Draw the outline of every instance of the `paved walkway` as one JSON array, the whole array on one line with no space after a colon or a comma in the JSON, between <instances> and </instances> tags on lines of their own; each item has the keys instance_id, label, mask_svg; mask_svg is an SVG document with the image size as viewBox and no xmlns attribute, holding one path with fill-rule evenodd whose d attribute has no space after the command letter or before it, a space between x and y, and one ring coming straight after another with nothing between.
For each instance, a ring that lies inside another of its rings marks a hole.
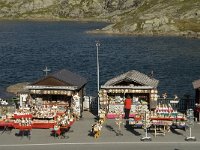
<instances>
[{"instance_id":1,"label":"paved walkway","mask_svg":"<svg viewBox=\"0 0 200 150\"><path fill-rule=\"evenodd\" d=\"M80 120L75 123L72 128L75 132L69 133L70 138L69 141L86 142L108 142L106 141L113 142L117 142L115 141L122 142L140 142L141 138L145 136L145 130L140 128L136 129L132 128L133 127L128 128L125 126L126 122L124 119L123 124L121 130L123 136L117 136L118 131L118 127L115 122L115 119L110 119L106 120L104 124L101 132L101 136L97 139L93 138L95 137L88 136L88 134L91 129L92 124L94 124L95 120L95 116L93 115L89 112L84 112L83 115L84 117ZM147 134L152 138L152 141L157 142L175 142L173 141L181 142L185 142L185 138L189 135L189 130L184 131L184 130L179 129L175 129L168 132L167 132L165 136L154 136L154 130ZM192 136L195 136L197 139L197 141L200 141L200 124L195 124L192 128Z\"/></svg>"},{"instance_id":2,"label":"paved walkway","mask_svg":"<svg viewBox=\"0 0 200 150\"><path fill-rule=\"evenodd\" d=\"M123 124L122 130L123 136L116 136L117 131L118 129L114 119L106 120L104 124L101 132L101 136L97 139L93 137L88 135L91 128L95 121L96 117L88 111L84 111L83 116L80 120L75 122L72 126L70 130L66 135L70 137L69 138L63 139L53 138L55 137L50 136L50 129L33 129L30 141L29 139L25 137L22 138L14 135L16 134L14 133L19 132L13 128L12 132L4 132L2 135L0 132L0 145L4 145L9 144L7 145L20 144L42 144L63 143L96 143L112 142L116 143L125 142L123 143L141 142L140 140L145 134L144 130L142 129L125 128ZM185 131L177 129L178 130L173 130L168 133L164 136L160 136L154 137L153 132L152 133L148 133L148 135L152 137L152 142L185 142L185 137L189 135L189 130ZM196 136L197 142L200 142L200 124L195 124L193 128L192 129L192 136Z\"/></svg>"},{"instance_id":3,"label":"paved walkway","mask_svg":"<svg viewBox=\"0 0 200 150\"><path fill-rule=\"evenodd\" d=\"M72 131L74 132L69 132L68 134L70 138L69 140L72 141L76 141L78 139L79 142L83 141L87 140L85 141L90 141L94 139L93 137L89 136L90 131L92 127L92 126L95 122L96 117L91 113L87 111L84 111L83 113L83 117L79 120L74 123L71 129L71 131Z\"/></svg>"}]
</instances>

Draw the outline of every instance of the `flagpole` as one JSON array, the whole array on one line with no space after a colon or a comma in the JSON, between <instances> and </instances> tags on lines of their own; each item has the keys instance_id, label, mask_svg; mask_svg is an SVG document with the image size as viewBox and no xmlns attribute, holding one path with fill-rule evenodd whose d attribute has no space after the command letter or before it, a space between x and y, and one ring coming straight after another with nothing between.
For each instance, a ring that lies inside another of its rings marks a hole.
<instances>
[{"instance_id":1,"label":"flagpole","mask_svg":"<svg viewBox=\"0 0 200 150\"><path fill-rule=\"evenodd\" d=\"M100 43L99 41L96 41L96 48L97 58L96 62L97 60L97 93L98 93L97 97L98 95L97 104L98 102L97 107L97 112L98 110L97 114L99 115L99 106L100 108L99 104L100 106L99 101L99 53L98 55L99 51L98 53L99 49Z\"/></svg>"}]
</instances>

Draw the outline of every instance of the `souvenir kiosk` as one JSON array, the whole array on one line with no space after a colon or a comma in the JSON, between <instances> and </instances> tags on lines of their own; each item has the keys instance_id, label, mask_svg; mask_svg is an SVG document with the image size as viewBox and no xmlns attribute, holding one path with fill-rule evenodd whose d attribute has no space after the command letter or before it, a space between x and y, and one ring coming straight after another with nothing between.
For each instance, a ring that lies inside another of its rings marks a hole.
<instances>
[{"instance_id":1,"label":"souvenir kiosk","mask_svg":"<svg viewBox=\"0 0 200 150\"><path fill-rule=\"evenodd\" d=\"M145 109L151 110L156 108L157 102L157 88L159 81L138 71L134 70L132 70L113 78L113 79L108 80L103 86L102 84L99 95L100 99L100 113L102 112L106 112L107 119L108 118L115 118L117 113L119 110L123 112L124 106L124 101L127 94L131 95L133 101L130 113L130 117L134 116L138 110Z\"/></svg>"},{"instance_id":2,"label":"souvenir kiosk","mask_svg":"<svg viewBox=\"0 0 200 150\"><path fill-rule=\"evenodd\" d=\"M80 76L65 69L64 69L57 72L50 74L39 80L27 86L26 87L26 92L20 94L20 108L16 114L28 114L28 113L32 114L32 128L51 128L57 125L66 124L67 127L74 119L78 119L82 116L83 106L84 88L87 82L86 79Z\"/></svg>"},{"instance_id":3,"label":"souvenir kiosk","mask_svg":"<svg viewBox=\"0 0 200 150\"><path fill-rule=\"evenodd\" d=\"M198 107L196 107L200 105L200 78L199 80L195 80L192 84L193 84L193 88L195 89L195 100L196 108L200 108ZM196 109L194 112L194 117L197 118L198 121L200 121L200 109Z\"/></svg>"}]
</instances>

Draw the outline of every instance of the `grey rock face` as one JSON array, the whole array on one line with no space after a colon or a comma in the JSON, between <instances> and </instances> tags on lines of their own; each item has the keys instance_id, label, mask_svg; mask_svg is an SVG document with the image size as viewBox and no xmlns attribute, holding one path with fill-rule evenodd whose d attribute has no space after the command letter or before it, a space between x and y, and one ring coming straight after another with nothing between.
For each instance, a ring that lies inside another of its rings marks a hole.
<instances>
[{"instance_id":1,"label":"grey rock face","mask_svg":"<svg viewBox=\"0 0 200 150\"><path fill-rule=\"evenodd\" d=\"M194 0L177 0L171 1L161 0L157 1L153 0L0 0L0 18L16 18L29 19L33 18L58 19L69 19L71 18L101 20L111 22L114 24L102 29L103 32L116 33L122 32L129 33L133 33L137 32L146 33L146 32L151 33L155 32L157 33L180 32L184 32L190 31L195 32L200 32L200 1ZM192 20L192 27L190 27L190 23ZM187 22L187 25L186 25L182 22Z\"/></svg>"},{"instance_id":2,"label":"grey rock face","mask_svg":"<svg viewBox=\"0 0 200 150\"><path fill-rule=\"evenodd\" d=\"M28 14L32 14L47 8L52 6L54 4L55 0L0 0L0 1L2 5L0 7L0 13L2 17L19 17L24 14L26 13Z\"/></svg>"}]
</instances>

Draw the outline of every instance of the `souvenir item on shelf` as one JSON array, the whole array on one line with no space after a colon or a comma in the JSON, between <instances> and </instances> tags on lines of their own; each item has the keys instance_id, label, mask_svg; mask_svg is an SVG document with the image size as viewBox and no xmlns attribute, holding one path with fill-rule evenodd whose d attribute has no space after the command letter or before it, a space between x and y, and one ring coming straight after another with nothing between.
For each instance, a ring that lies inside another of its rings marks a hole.
<instances>
[{"instance_id":1,"label":"souvenir item on shelf","mask_svg":"<svg viewBox=\"0 0 200 150\"><path fill-rule=\"evenodd\" d=\"M147 109L144 113L143 117L142 115L143 128L145 129L150 127L152 123L151 122L150 117L150 113Z\"/></svg>"},{"instance_id":2,"label":"souvenir item on shelf","mask_svg":"<svg viewBox=\"0 0 200 150\"><path fill-rule=\"evenodd\" d=\"M72 99L72 105L73 111L76 116L77 119L81 118L80 117L80 112L81 114L80 109L80 98L78 94L77 94L73 96Z\"/></svg>"},{"instance_id":3,"label":"souvenir item on shelf","mask_svg":"<svg viewBox=\"0 0 200 150\"><path fill-rule=\"evenodd\" d=\"M99 111L99 118L105 120L106 116L106 111L101 109Z\"/></svg>"},{"instance_id":4,"label":"souvenir item on shelf","mask_svg":"<svg viewBox=\"0 0 200 150\"><path fill-rule=\"evenodd\" d=\"M117 114L116 108L122 112L124 112L124 105L125 95L123 94L120 95L118 94L114 95L112 95L108 97L109 104L108 105L108 112L107 117L110 118L115 118ZM132 103L130 111L130 116L132 117L137 113L141 113L141 111L148 110L149 105L147 101L148 96L134 96L130 99L132 99Z\"/></svg>"},{"instance_id":5,"label":"souvenir item on shelf","mask_svg":"<svg viewBox=\"0 0 200 150\"><path fill-rule=\"evenodd\" d=\"M101 135L100 134L102 127L102 123L100 119L99 121L92 125L92 127L91 134L96 138L97 138Z\"/></svg>"},{"instance_id":6,"label":"souvenir item on shelf","mask_svg":"<svg viewBox=\"0 0 200 150\"><path fill-rule=\"evenodd\" d=\"M123 98L119 96L115 96L115 103L122 104L123 104Z\"/></svg>"}]
</instances>

